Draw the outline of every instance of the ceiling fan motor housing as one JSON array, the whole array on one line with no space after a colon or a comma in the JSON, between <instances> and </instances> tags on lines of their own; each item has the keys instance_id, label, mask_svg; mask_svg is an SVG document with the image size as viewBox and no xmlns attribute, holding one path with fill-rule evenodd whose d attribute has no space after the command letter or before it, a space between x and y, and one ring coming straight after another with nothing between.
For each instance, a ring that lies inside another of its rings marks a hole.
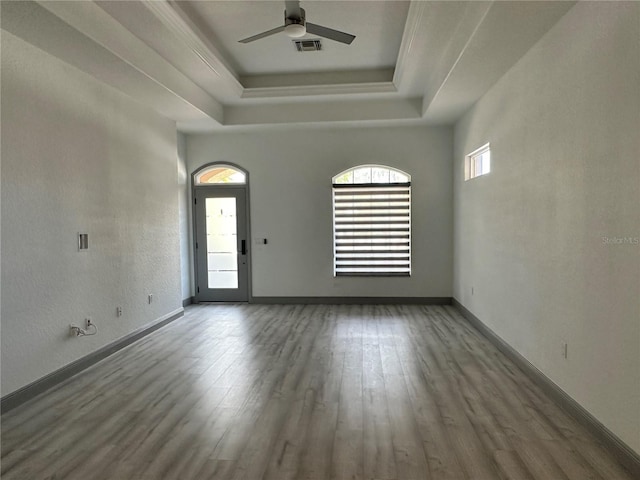
<instances>
[{"instance_id":1,"label":"ceiling fan motor housing","mask_svg":"<svg viewBox=\"0 0 640 480\"><path fill-rule=\"evenodd\" d=\"M285 9L285 25L284 30L286 34L290 37L295 38L304 36L306 34L305 17L305 13L304 9L300 8L300 17L294 16L287 16L287 12Z\"/></svg>"}]
</instances>

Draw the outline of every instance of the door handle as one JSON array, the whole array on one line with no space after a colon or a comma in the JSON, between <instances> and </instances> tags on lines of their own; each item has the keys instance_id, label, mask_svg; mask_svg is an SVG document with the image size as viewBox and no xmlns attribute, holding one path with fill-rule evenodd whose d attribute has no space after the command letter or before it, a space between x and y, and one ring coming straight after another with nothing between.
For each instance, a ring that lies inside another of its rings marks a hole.
<instances>
[{"instance_id":1,"label":"door handle","mask_svg":"<svg viewBox=\"0 0 640 480\"><path fill-rule=\"evenodd\" d=\"M246 250L246 240L241 240L241 253L242 255L246 255L247 251Z\"/></svg>"}]
</instances>

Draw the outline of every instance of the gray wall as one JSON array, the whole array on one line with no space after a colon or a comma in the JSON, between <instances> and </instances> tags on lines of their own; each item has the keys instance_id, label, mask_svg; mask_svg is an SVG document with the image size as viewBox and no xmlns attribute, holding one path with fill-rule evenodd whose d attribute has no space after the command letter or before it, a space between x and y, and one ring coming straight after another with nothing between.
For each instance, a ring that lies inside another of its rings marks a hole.
<instances>
[{"instance_id":1,"label":"gray wall","mask_svg":"<svg viewBox=\"0 0 640 480\"><path fill-rule=\"evenodd\" d=\"M454 198L455 240L454 295L458 300L636 451L640 451L640 192L640 54L640 3L579 3L469 111L455 127ZM490 140L492 151L492 174L463 182L464 155ZM562 357L562 342L568 342L568 359Z\"/></svg>"},{"instance_id":2,"label":"gray wall","mask_svg":"<svg viewBox=\"0 0 640 480\"><path fill-rule=\"evenodd\" d=\"M2 203L2 392L3 396L143 326L181 310L178 216L178 193L175 124L138 105L129 98L3 31L2 36ZM69 338L69 323L81 324L89 315L100 330L94 337ZM89 251L77 251L77 232L89 233ZM122 306L124 315L116 319L116 306ZM148 293L155 295L152 304L147 303Z\"/></svg>"},{"instance_id":3,"label":"gray wall","mask_svg":"<svg viewBox=\"0 0 640 480\"><path fill-rule=\"evenodd\" d=\"M452 132L450 128L405 127L395 128L313 128L295 127L287 130L188 136L188 164L190 174L204 164L215 161L233 162L249 171L250 181L252 238L263 237L270 241L266 246L253 243L253 296L293 296L328 297L341 296L427 297L451 296L452 271L452 189L451 166ZM342 170L361 164L386 164L412 174L412 276L408 278L389 278L333 277L332 262L332 211L331 178Z\"/></svg>"}]
</instances>

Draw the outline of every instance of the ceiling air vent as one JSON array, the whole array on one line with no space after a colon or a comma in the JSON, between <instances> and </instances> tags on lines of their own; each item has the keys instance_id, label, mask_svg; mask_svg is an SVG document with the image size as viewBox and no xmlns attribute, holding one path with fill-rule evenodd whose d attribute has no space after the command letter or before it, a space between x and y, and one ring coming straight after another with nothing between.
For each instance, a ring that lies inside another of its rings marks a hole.
<instances>
[{"instance_id":1,"label":"ceiling air vent","mask_svg":"<svg viewBox=\"0 0 640 480\"><path fill-rule=\"evenodd\" d=\"M297 51L301 52L316 51L321 51L322 47L320 39L316 39L312 40L294 40L293 43L295 44Z\"/></svg>"}]
</instances>

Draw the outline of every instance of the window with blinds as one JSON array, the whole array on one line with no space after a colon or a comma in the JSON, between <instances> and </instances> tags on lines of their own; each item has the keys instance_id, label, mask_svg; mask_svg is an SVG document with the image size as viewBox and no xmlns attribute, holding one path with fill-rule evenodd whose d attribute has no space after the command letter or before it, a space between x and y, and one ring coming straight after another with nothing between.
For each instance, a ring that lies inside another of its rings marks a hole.
<instances>
[{"instance_id":1,"label":"window with blinds","mask_svg":"<svg viewBox=\"0 0 640 480\"><path fill-rule=\"evenodd\" d=\"M345 171L333 178L334 276L409 276L411 272L411 189L410 176L404 172L385 166L365 165Z\"/></svg>"}]
</instances>

